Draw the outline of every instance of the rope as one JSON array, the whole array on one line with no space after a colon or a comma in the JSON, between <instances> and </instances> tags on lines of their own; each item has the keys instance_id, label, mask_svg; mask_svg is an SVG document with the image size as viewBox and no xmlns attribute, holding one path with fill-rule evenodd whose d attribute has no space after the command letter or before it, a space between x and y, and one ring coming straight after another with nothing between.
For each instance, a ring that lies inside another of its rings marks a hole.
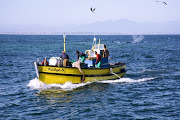
<instances>
[{"instance_id":1,"label":"rope","mask_svg":"<svg viewBox=\"0 0 180 120\"><path fill-rule=\"evenodd\" d=\"M117 74L113 72L112 68L110 68L110 73L116 75L120 80L121 78L121 77L117 75Z\"/></svg>"}]
</instances>

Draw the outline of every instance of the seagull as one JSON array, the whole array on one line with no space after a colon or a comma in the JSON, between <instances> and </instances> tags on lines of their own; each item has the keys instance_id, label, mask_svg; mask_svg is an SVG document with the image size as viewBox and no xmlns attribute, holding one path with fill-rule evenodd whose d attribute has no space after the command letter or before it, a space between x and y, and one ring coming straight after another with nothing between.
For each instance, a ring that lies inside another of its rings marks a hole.
<instances>
[{"instance_id":1,"label":"seagull","mask_svg":"<svg viewBox=\"0 0 180 120\"><path fill-rule=\"evenodd\" d=\"M165 2L161 2L164 3L166 5L168 4Z\"/></svg>"},{"instance_id":2,"label":"seagull","mask_svg":"<svg viewBox=\"0 0 180 120\"><path fill-rule=\"evenodd\" d=\"M93 11L93 14L96 8L93 9L92 7L90 9L92 13Z\"/></svg>"},{"instance_id":3,"label":"seagull","mask_svg":"<svg viewBox=\"0 0 180 120\"><path fill-rule=\"evenodd\" d=\"M163 1L155 1L157 2L161 2L165 4L166 6L167 4L167 3Z\"/></svg>"}]
</instances>

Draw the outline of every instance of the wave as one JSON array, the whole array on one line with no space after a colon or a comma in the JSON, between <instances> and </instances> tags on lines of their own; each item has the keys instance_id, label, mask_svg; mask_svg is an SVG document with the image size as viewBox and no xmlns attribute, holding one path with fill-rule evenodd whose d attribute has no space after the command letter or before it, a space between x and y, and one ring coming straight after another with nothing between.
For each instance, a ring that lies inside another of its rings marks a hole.
<instances>
[{"instance_id":1,"label":"wave","mask_svg":"<svg viewBox=\"0 0 180 120\"><path fill-rule=\"evenodd\" d=\"M53 88L59 88L63 90L71 90L84 86L88 84L94 83L95 82L90 82L84 83L74 84L70 82L66 82L65 84L46 84L40 81L36 78L31 80L30 81L27 85L29 87L34 90L43 90ZM134 80L136 79L126 78L122 78L114 80L109 80L99 81L96 83L131 83L142 82L150 80L157 79L154 77L152 78L145 78Z\"/></svg>"},{"instance_id":2,"label":"wave","mask_svg":"<svg viewBox=\"0 0 180 120\"><path fill-rule=\"evenodd\" d=\"M134 41L112 41L110 42L121 44L132 43L136 43L141 42L144 38L144 36L142 35L134 35L132 36L133 40Z\"/></svg>"},{"instance_id":3,"label":"wave","mask_svg":"<svg viewBox=\"0 0 180 120\"><path fill-rule=\"evenodd\" d=\"M157 78L155 77L151 77L153 78L145 78L134 80L136 79L127 78L123 78L114 80L110 80L100 81L98 82L107 83L120 83L118 82L123 83L131 83L142 82L152 80Z\"/></svg>"},{"instance_id":4,"label":"wave","mask_svg":"<svg viewBox=\"0 0 180 120\"><path fill-rule=\"evenodd\" d=\"M142 73L151 72L156 72L154 70L150 69L142 69L144 70L134 71L130 71L127 73L132 74Z\"/></svg>"},{"instance_id":5,"label":"wave","mask_svg":"<svg viewBox=\"0 0 180 120\"><path fill-rule=\"evenodd\" d=\"M32 89L39 90L41 90L53 88L59 88L65 90L72 90L86 85L90 83L90 82L85 83L73 84L71 82L67 82L64 84L46 84L40 81L38 81L40 80L36 78L31 80L30 81L30 82L26 85Z\"/></svg>"},{"instance_id":6,"label":"wave","mask_svg":"<svg viewBox=\"0 0 180 120\"><path fill-rule=\"evenodd\" d=\"M121 44L129 43L133 43L133 41L122 41L124 42L116 41L112 41L110 42Z\"/></svg>"}]
</instances>

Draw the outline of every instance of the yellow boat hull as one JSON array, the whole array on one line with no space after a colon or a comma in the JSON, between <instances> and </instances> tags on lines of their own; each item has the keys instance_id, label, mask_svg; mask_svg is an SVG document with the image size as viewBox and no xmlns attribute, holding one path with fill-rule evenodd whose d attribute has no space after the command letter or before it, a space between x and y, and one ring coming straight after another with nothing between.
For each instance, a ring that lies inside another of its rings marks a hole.
<instances>
[{"instance_id":1,"label":"yellow boat hull","mask_svg":"<svg viewBox=\"0 0 180 120\"><path fill-rule=\"evenodd\" d=\"M45 66L40 66L39 64L39 80L46 84L63 84L67 82L76 83L81 83L83 75L82 74L77 68L69 67L63 67ZM82 68L82 70L85 74L85 83L87 82L91 82L105 80L116 79L119 77L117 76L122 77L126 72L126 68L125 64L121 64L111 66L112 69L110 71L110 68ZM115 73L116 75L113 74Z\"/></svg>"}]
</instances>

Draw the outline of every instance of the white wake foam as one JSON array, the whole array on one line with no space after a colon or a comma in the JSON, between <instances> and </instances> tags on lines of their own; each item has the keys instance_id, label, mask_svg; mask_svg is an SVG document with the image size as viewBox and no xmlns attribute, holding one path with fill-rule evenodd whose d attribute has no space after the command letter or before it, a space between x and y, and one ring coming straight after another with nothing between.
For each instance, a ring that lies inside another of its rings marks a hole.
<instances>
[{"instance_id":1,"label":"white wake foam","mask_svg":"<svg viewBox=\"0 0 180 120\"><path fill-rule=\"evenodd\" d=\"M30 81L30 82L26 85L32 89L37 90L43 90L53 88L59 88L63 90L71 90L84 86L88 84L93 83L93 82L84 83L74 84L70 83L72 82L67 82L64 84L45 84L40 81L36 78L31 80ZM125 83L129 83L142 82L155 79L157 78L144 78L135 80L130 78L120 78L122 79L110 80L98 81L98 83L120 83L118 82Z\"/></svg>"},{"instance_id":2,"label":"white wake foam","mask_svg":"<svg viewBox=\"0 0 180 120\"><path fill-rule=\"evenodd\" d=\"M37 79L37 78L31 80L30 81L27 86L31 88L31 89L42 90L40 89L45 89L56 88L54 87L59 88L65 90L72 90L86 85L90 83L89 82L85 83L73 84L71 82L67 82L64 84L45 84Z\"/></svg>"},{"instance_id":3,"label":"white wake foam","mask_svg":"<svg viewBox=\"0 0 180 120\"><path fill-rule=\"evenodd\" d=\"M31 80L30 81L30 82L26 85L32 89L41 89L41 88L43 85L43 83L36 78Z\"/></svg>"},{"instance_id":4,"label":"white wake foam","mask_svg":"<svg viewBox=\"0 0 180 120\"><path fill-rule=\"evenodd\" d=\"M100 81L98 82L107 83L119 83L120 82L125 83L129 83L142 82L150 80L157 79L155 77L153 78L144 78L135 80L130 78L123 78L114 80L110 80Z\"/></svg>"}]
</instances>

